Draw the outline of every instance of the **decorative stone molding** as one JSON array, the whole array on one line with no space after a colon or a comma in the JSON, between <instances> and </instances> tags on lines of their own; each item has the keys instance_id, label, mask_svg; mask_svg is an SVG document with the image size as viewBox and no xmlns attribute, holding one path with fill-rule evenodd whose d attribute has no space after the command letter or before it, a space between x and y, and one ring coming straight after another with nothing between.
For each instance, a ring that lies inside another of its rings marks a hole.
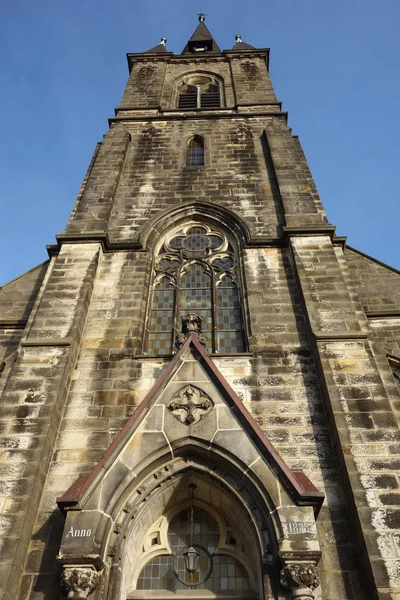
<instances>
[{"instance_id":1,"label":"decorative stone molding","mask_svg":"<svg viewBox=\"0 0 400 600\"><path fill-rule=\"evenodd\" d=\"M91 593L97 588L100 579L99 575L94 567L90 565L84 565L80 566L65 566L61 576L61 588L64 593L64 597L73 600L86 600Z\"/></svg>"},{"instance_id":2,"label":"decorative stone molding","mask_svg":"<svg viewBox=\"0 0 400 600\"><path fill-rule=\"evenodd\" d=\"M194 313L189 313L181 318L182 324L182 333L178 333L176 339L176 346L178 349L181 348L185 341L188 336L193 333L197 334L200 344L207 350L208 341L206 337L202 335L202 321L201 317Z\"/></svg>"},{"instance_id":3,"label":"decorative stone molding","mask_svg":"<svg viewBox=\"0 0 400 600\"><path fill-rule=\"evenodd\" d=\"M314 600L316 596L312 593L320 584L316 566L312 564L300 563L295 563L286 565L281 571L280 581L282 586L291 591L292 597L293 600Z\"/></svg>"},{"instance_id":4,"label":"decorative stone molding","mask_svg":"<svg viewBox=\"0 0 400 600\"><path fill-rule=\"evenodd\" d=\"M185 425L193 425L197 423L211 411L214 405L211 399L202 391L194 386L189 385L179 390L177 394L171 398L167 404L167 407L175 418Z\"/></svg>"}]
</instances>

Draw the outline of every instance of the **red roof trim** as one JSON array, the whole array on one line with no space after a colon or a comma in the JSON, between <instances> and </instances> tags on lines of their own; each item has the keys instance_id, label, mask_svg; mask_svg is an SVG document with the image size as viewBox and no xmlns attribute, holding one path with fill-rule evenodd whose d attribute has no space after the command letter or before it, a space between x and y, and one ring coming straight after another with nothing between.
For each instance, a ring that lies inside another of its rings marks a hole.
<instances>
[{"instance_id":1,"label":"red roof trim","mask_svg":"<svg viewBox=\"0 0 400 600\"><path fill-rule=\"evenodd\" d=\"M82 476L60 497L56 500L61 509L78 503L84 494L95 480L110 458L122 443L132 428L149 409L153 398L157 395L166 384L179 364L183 353L191 346L195 351L222 394L238 417L242 420L252 436L253 440L265 456L270 464L282 479L282 483L295 498L298 503L314 505L319 509L324 499L324 494L317 489L303 472L291 470L279 454L232 389L210 358L198 340L197 335L192 333L185 342L131 417L105 453L103 457L88 476Z\"/></svg>"}]
</instances>

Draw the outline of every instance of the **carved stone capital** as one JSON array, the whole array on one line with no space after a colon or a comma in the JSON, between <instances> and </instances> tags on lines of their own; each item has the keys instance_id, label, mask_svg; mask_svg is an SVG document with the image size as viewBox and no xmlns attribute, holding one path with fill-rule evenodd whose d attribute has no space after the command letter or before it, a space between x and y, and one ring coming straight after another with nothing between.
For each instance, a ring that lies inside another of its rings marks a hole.
<instances>
[{"instance_id":1,"label":"carved stone capital","mask_svg":"<svg viewBox=\"0 0 400 600\"><path fill-rule=\"evenodd\" d=\"M312 564L302 563L293 563L285 566L281 571L280 581L282 586L291 591L293 600L314 600L315 598L313 592L320 584L316 566Z\"/></svg>"},{"instance_id":2,"label":"carved stone capital","mask_svg":"<svg viewBox=\"0 0 400 600\"><path fill-rule=\"evenodd\" d=\"M94 567L90 565L84 565L80 566L65 566L61 576L61 588L64 595L63 597L73 600L86 600L91 593L97 588L100 579L99 575Z\"/></svg>"}]
</instances>

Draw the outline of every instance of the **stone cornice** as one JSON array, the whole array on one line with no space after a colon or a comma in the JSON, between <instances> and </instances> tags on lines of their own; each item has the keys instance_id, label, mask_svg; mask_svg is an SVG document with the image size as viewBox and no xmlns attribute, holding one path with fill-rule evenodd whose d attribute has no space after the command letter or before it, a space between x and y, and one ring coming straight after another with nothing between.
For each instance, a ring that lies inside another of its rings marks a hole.
<instances>
[{"instance_id":1,"label":"stone cornice","mask_svg":"<svg viewBox=\"0 0 400 600\"><path fill-rule=\"evenodd\" d=\"M22 347L66 347L70 346L73 342L73 338L29 338L22 341L21 344Z\"/></svg>"},{"instance_id":2,"label":"stone cornice","mask_svg":"<svg viewBox=\"0 0 400 600\"><path fill-rule=\"evenodd\" d=\"M129 71L131 72L134 62L145 62L152 61L156 62L161 61L165 62L186 63L195 61L201 63L206 59L207 62L216 61L224 61L228 59L261 57L266 59L267 69L269 71L269 64L270 48L255 49L223 50L222 53L206 53L199 55L192 54L180 55L176 55L172 52L155 53L126 53Z\"/></svg>"},{"instance_id":3,"label":"stone cornice","mask_svg":"<svg viewBox=\"0 0 400 600\"><path fill-rule=\"evenodd\" d=\"M236 111L243 107L247 108L252 107L263 107L276 106L281 109L283 102L277 101L275 102L251 103L253 102L236 104L231 107L222 107L210 109L208 108L201 108L193 110L173 109L168 109L164 110L160 105L156 104L152 105L148 105L145 107L115 107L114 110L115 116L126 116L124 115L119 115L119 113L130 112L141 112L145 118L156 115L160 112L164 115L167 113L178 114L187 113L205 113L215 111L219 112L222 111ZM280 111L273 114L279 114L283 111ZM148 113L152 111L150 116Z\"/></svg>"},{"instance_id":4,"label":"stone cornice","mask_svg":"<svg viewBox=\"0 0 400 600\"><path fill-rule=\"evenodd\" d=\"M238 118L242 119L245 117L249 118L262 117L278 117L283 118L287 123L288 117L288 113L284 111L265 111L254 112L250 111L246 112L238 112L239 107L244 105L238 105L233 109L228 109L224 108L216 109L198 109L195 111L184 111L177 109L171 109L166 112L160 112L157 114L135 116L129 115L109 117L108 121L110 126L114 123L138 121L145 121L186 120L195 119L193 120L206 119L231 119ZM247 109L250 105L246 105Z\"/></svg>"},{"instance_id":5,"label":"stone cornice","mask_svg":"<svg viewBox=\"0 0 400 600\"><path fill-rule=\"evenodd\" d=\"M316 341L319 342L341 341L354 340L364 340L368 338L368 333L360 331L353 332L349 331L325 332L321 331L319 332L313 332Z\"/></svg>"},{"instance_id":6,"label":"stone cornice","mask_svg":"<svg viewBox=\"0 0 400 600\"><path fill-rule=\"evenodd\" d=\"M320 224L322 225L299 226L284 226L283 229L284 234L288 237L302 236L310 237L308 236L329 235L333 239L335 235L336 227L330 224Z\"/></svg>"},{"instance_id":7,"label":"stone cornice","mask_svg":"<svg viewBox=\"0 0 400 600\"><path fill-rule=\"evenodd\" d=\"M400 309L383 309L381 310L369 310L365 311L367 318L372 319L400 318Z\"/></svg>"},{"instance_id":8,"label":"stone cornice","mask_svg":"<svg viewBox=\"0 0 400 600\"><path fill-rule=\"evenodd\" d=\"M94 233L71 234L65 233L57 235L56 238L58 243L46 246L49 256L57 256L63 243L81 244L100 243L104 252L123 251L132 251L142 252L146 250L140 241L130 241L116 242L110 241L108 234L101 232L92 232ZM281 247L286 245L286 241L282 238L261 236L249 240L244 244L244 248L257 247Z\"/></svg>"},{"instance_id":9,"label":"stone cornice","mask_svg":"<svg viewBox=\"0 0 400 600\"><path fill-rule=\"evenodd\" d=\"M24 329L27 323L27 319L1 319L0 322L0 328Z\"/></svg>"},{"instance_id":10,"label":"stone cornice","mask_svg":"<svg viewBox=\"0 0 400 600\"><path fill-rule=\"evenodd\" d=\"M130 251L144 252L146 249L140 241L110 241L108 233L102 232L93 232L91 233L63 233L56 236L58 244L50 244L46 246L49 257L58 255L61 246L65 243L79 244L100 243L102 247L103 252ZM295 227L283 227L284 237L273 237L261 236L248 239L243 245L243 249L255 247L287 247L290 237L303 236L329 235L334 244L344 246L346 241L345 237L334 235L335 227L330 225L325 226Z\"/></svg>"}]
</instances>

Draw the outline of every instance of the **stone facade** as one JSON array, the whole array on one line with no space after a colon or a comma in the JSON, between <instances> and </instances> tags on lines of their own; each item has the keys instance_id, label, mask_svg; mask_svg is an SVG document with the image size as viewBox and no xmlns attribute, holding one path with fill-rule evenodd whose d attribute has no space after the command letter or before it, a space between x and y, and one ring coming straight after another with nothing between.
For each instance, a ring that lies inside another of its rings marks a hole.
<instances>
[{"instance_id":1,"label":"stone facade","mask_svg":"<svg viewBox=\"0 0 400 600\"><path fill-rule=\"evenodd\" d=\"M181 488L186 477L197 483L195 502L222 514L224 505L247 541L253 564L248 567L256 597L268 599L400 600L400 394L389 361L400 360L400 272L346 246L326 217L298 139L293 137L275 96L268 73L268 49L257 50L240 42L231 51L174 55L160 46L149 53L128 55L130 77L120 105L94 155L66 229L49 250L50 260L0 289L0 598L6 600L51 600L61 598L143 598L135 592L135 560L143 562L142 543L153 520L164 519L171 498L189 502ZM241 275L246 352L208 355L192 332L174 356L148 356L145 339L154 274L154 252L169 230L188 222L212 224L228 231L236 242ZM192 73L213 74L221 83L221 107L190 110L177 109L177 82ZM174 417L169 407L193 384L204 405L193 421ZM195 134L204 137L204 166L186 167L186 144ZM75 546L68 537L69 532L84 532ZM265 530L269 541L256 545ZM244 554L230 552L245 564ZM144 509L138 497L149 498Z\"/></svg>"}]
</instances>

